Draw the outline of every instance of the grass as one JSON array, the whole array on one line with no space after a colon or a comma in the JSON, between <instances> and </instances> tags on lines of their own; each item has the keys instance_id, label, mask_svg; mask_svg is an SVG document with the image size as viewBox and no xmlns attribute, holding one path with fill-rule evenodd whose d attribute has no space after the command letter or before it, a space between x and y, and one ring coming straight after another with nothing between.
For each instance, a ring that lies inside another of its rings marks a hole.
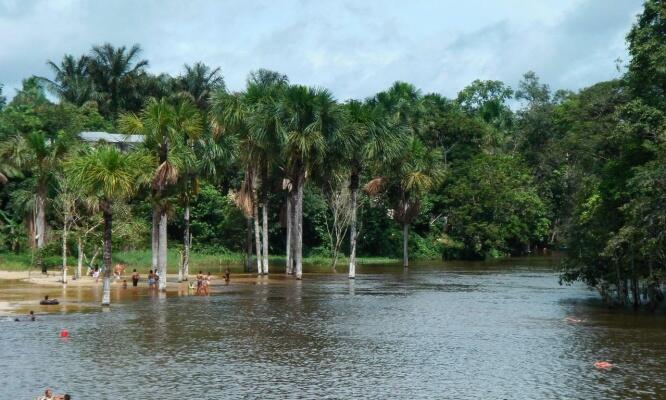
<instances>
[{"instance_id":1,"label":"grass","mask_svg":"<svg viewBox=\"0 0 666 400\"><path fill-rule=\"evenodd\" d=\"M221 271L228 267L234 272L242 272L245 261L244 255L239 253L230 253L210 254L191 252L190 257L190 273L200 270L207 271ZM113 256L113 262L126 264L129 271L135 268L140 272L147 273L151 267L152 254L150 250L136 250L132 251L114 251ZM13 271L28 270L32 268L32 253L0 253L0 270L9 270ZM331 270L331 258L320 256L304 257L303 263L305 272L326 272ZM357 259L357 265L369 265L394 264L399 260L383 257L361 257ZM170 273L175 273L180 263L180 252L171 248L168 252L168 261L167 268ZM284 272L285 256L269 256L270 271L279 272ZM57 256L49 256L44 259L46 264L49 268L58 267L62 264L61 257ZM346 270L348 259L340 256L337 263L338 270ZM73 257L68 257L68 265L75 266L77 260ZM96 260L101 266L102 260L100 254Z\"/></svg>"}]
</instances>

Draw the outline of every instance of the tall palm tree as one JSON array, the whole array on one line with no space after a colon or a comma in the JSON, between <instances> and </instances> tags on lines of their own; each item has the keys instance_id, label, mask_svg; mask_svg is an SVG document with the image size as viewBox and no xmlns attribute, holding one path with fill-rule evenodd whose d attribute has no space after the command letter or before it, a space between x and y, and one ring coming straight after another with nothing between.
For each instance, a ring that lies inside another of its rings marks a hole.
<instances>
[{"instance_id":1,"label":"tall palm tree","mask_svg":"<svg viewBox=\"0 0 666 400\"><path fill-rule=\"evenodd\" d=\"M182 165L183 152L187 150L185 143L186 132L193 132L201 129L198 113L187 115L183 112L178 116L175 109L165 98L158 100L151 98L139 115L131 113L123 114L119 120L119 127L125 134L138 134L144 136L143 146L157 159L151 186L153 202L153 267L160 271L159 290L166 290L167 256L167 213L170 207L169 190L174 187L178 179Z\"/></svg>"},{"instance_id":2,"label":"tall palm tree","mask_svg":"<svg viewBox=\"0 0 666 400\"><path fill-rule=\"evenodd\" d=\"M42 249L46 241L46 219L47 193L49 186L53 181L55 171L58 171L66 153L72 149L76 142L75 137L62 131L55 135L47 135L40 131L34 131L24 136L15 136L3 144L3 152L11 157L4 162L11 167L10 171L15 172L20 171L31 177L33 200L34 207L33 211L35 235L34 242L38 250Z\"/></svg>"},{"instance_id":3,"label":"tall palm tree","mask_svg":"<svg viewBox=\"0 0 666 400\"><path fill-rule=\"evenodd\" d=\"M181 90L189 95L196 106L202 111L207 110L210 97L214 92L226 90L225 82L219 67L212 68L201 62L197 62L192 65L185 65L183 74L177 78L178 85Z\"/></svg>"},{"instance_id":4,"label":"tall palm tree","mask_svg":"<svg viewBox=\"0 0 666 400\"><path fill-rule=\"evenodd\" d=\"M180 273L181 280L189 280L189 260L191 240L190 227L190 207L191 199L198 193L199 183L199 177L201 170L201 161L202 152L207 149L203 144L202 134L205 133L202 117L193 103L187 98L179 97L174 106L173 127L182 137L186 141L181 149L181 157L183 161L183 174L181 174L181 185L180 195L183 201L184 211L183 252L183 256Z\"/></svg>"},{"instance_id":5,"label":"tall palm tree","mask_svg":"<svg viewBox=\"0 0 666 400\"><path fill-rule=\"evenodd\" d=\"M110 280L112 268L112 236L113 204L129 198L136 190L152 161L150 157L138 152L124 153L111 146L101 146L93 149L88 153L66 163L66 172L70 179L87 194L98 199L103 216L103 258L104 266L102 306L110 306Z\"/></svg>"},{"instance_id":6,"label":"tall palm tree","mask_svg":"<svg viewBox=\"0 0 666 400\"><path fill-rule=\"evenodd\" d=\"M143 73L149 61L138 59L141 52L140 46L135 44L128 49L124 46L115 47L108 42L100 46L94 46L89 57L88 70L96 92L105 107L101 107L111 116L115 118L120 110L130 103L131 97L136 95L133 91L139 75Z\"/></svg>"},{"instance_id":7,"label":"tall palm tree","mask_svg":"<svg viewBox=\"0 0 666 400\"><path fill-rule=\"evenodd\" d=\"M340 112L339 107L330 92L324 89L316 89L299 85L288 86L279 105L278 114L280 118L279 128L284 140L283 156L286 161L285 171L291 180L295 193L295 199L292 214L292 228L293 254L297 279L302 279L302 243L303 191L308 172L313 170L323 159L326 149L326 144L330 136L334 135L340 124Z\"/></svg>"},{"instance_id":8,"label":"tall palm tree","mask_svg":"<svg viewBox=\"0 0 666 400\"><path fill-rule=\"evenodd\" d=\"M368 164L375 162L383 162L395 156L401 145L400 131L391 126L384 109L368 102L363 102L352 100L344 105L344 120L340 135L337 135L339 143L336 147L343 150L341 158L348 168L350 173L349 182L351 209L351 214L349 235L350 243L349 268L349 279L355 278L356 253L357 241L357 215L358 193L360 185L360 179Z\"/></svg>"},{"instance_id":9,"label":"tall palm tree","mask_svg":"<svg viewBox=\"0 0 666 400\"><path fill-rule=\"evenodd\" d=\"M376 172L380 176L367 183L364 190L373 196L385 191L393 207L393 218L403 226L403 266L408 269L408 249L409 227L414 218L418 215L421 197L442 182L445 170L441 161L443 157L440 149L426 147L419 137L422 126L422 117L426 111L420 91L410 84L402 82L396 82L386 91L378 93L370 102L381 110L388 118L391 129L400 134L405 139L398 141L400 145L399 151L383 161Z\"/></svg>"},{"instance_id":10,"label":"tall palm tree","mask_svg":"<svg viewBox=\"0 0 666 400\"><path fill-rule=\"evenodd\" d=\"M46 84L47 89L61 100L80 106L94 97L92 82L88 73L88 67L90 63L90 58L84 55L76 59L71 55L65 55L59 65L50 60L46 63L54 73L54 79L41 78Z\"/></svg>"},{"instance_id":11,"label":"tall palm tree","mask_svg":"<svg viewBox=\"0 0 666 400\"><path fill-rule=\"evenodd\" d=\"M268 254L269 250L268 219L269 201L268 194L274 177L272 173L278 163L282 143L279 128L279 103L289 82L286 76L273 71L261 69L250 74L247 83L247 97L252 111L249 122L249 132L258 148L256 163L261 176L260 201L262 212L262 274L267 275L269 271L269 262Z\"/></svg>"},{"instance_id":12,"label":"tall palm tree","mask_svg":"<svg viewBox=\"0 0 666 400\"><path fill-rule=\"evenodd\" d=\"M234 137L238 144L238 160L244 170L244 178L236 198L236 203L247 218L251 218L254 223L255 244L257 257L257 273L262 274L261 232L259 224L258 207L258 196L260 173L261 147L251 129L251 121L254 111L253 106L246 92L229 93L222 91L218 91L211 98L212 103L211 110L213 129L217 135L222 135Z\"/></svg>"}]
</instances>

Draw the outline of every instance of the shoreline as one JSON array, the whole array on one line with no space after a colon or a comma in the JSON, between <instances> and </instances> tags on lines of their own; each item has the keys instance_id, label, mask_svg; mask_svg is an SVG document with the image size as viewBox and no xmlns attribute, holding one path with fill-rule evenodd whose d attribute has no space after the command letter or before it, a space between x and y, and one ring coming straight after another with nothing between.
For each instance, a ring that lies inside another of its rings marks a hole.
<instances>
[{"instance_id":1,"label":"shoreline","mask_svg":"<svg viewBox=\"0 0 666 400\"><path fill-rule=\"evenodd\" d=\"M62 284L60 273L43 275L39 273L27 271L14 271L0 270L0 317L15 317L26 314L33 309L37 315L43 315L101 308L101 301L103 278L96 281L92 277L86 276L76 280L69 278L67 284ZM178 282L178 274L167 274L168 289L165 294L148 287L146 274L141 274L139 284L136 288L131 285L130 275L126 274L122 279L111 278L111 285L112 307L115 302L125 301L129 298L157 296L184 296L195 295L190 287L191 283L196 282L196 275L190 275L189 280ZM291 277L278 274L266 276L241 273L243 274L232 274L230 282L226 283L222 277L217 275L212 275L210 286L212 295L220 294L220 288L246 285L269 284L279 284L291 281ZM60 304L52 306L41 306L38 301L46 295L60 300ZM129 282L127 288L122 288L123 278Z\"/></svg>"}]
</instances>

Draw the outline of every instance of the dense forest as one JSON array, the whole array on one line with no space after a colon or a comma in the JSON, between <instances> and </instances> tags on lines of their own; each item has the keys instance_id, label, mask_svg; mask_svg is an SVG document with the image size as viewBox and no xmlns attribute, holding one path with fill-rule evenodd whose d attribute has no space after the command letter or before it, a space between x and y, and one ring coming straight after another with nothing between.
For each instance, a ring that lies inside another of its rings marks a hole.
<instances>
[{"instance_id":1,"label":"dense forest","mask_svg":"<svg viewBox=\"0 0 666 400\"><path fill-rule=\"evenodd\" d=\"M666 264L666 122L666 2L648 0L627 37L630 59L619 67L618 78L574 92L549 88L534 72L527 72L515 89L500 81L475 80L452 98L422 91L407 82L397 82L369 99L338 100L326 89L298 85L279 72L264 70L252 71L242 92L228 91L221 69L201 63L186 64L180 76L150 73L138 47L93 46L89 53L47 62L54 73L49 77L29 76L10 102L0 96L0 252L36 253L35 263L60 255L78 257L79 275L82 256L100 253L108 272L114 250L152 248L152 267L165 272L167 244L182 251L181 272L187 277L190 252L250 254L247 268L268 274L268 255L285 255L287 272L301 277L303 256L329 256L333 266L343 259L354 276L355 256L402 257L406 267L410 258L479 259L565 250L562 282L582 281L598 290L608 302L641 304L641 287L654 288L659 283ZM78 135L85 131L101 131L143 136L143 141L122 150L112 144L82 142Z\"/></svg>"}]
</instances>

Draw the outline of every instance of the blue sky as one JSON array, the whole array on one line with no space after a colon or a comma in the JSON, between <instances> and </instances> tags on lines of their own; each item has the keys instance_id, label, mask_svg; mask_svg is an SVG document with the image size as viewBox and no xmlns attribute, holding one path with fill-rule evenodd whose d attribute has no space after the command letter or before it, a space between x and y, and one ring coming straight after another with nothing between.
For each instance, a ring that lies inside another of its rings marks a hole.
<instances>
[{"instance_id":1,"label":"blue sky","mask_svg":"<svg viewBox=\"0 0 666 400\"><path fill-rule=\"evenodd\" d=\"M47 59L58 62L65 53L80 54L88 52L92 44L110 42L116 45L139 43L152 72L178 74L184 64L199 61L221 68L231 90L241 89L249 71L263 67L286 73L292 82L327 87L341 100L370 96L398 79L411 82L426 92L439 92L451 98L474 79L498 79L515 86L524 72L532 70L555 89L578 89L599 81L617 77L616 59L628 60L624 38L641 7L641 0L386 0L364 1L248 0L242 1L94 0L0 0L0 82L5 85L4 93L10 98L22 79L33 74L49 76Z\"/></svg>"}]
</instances>

